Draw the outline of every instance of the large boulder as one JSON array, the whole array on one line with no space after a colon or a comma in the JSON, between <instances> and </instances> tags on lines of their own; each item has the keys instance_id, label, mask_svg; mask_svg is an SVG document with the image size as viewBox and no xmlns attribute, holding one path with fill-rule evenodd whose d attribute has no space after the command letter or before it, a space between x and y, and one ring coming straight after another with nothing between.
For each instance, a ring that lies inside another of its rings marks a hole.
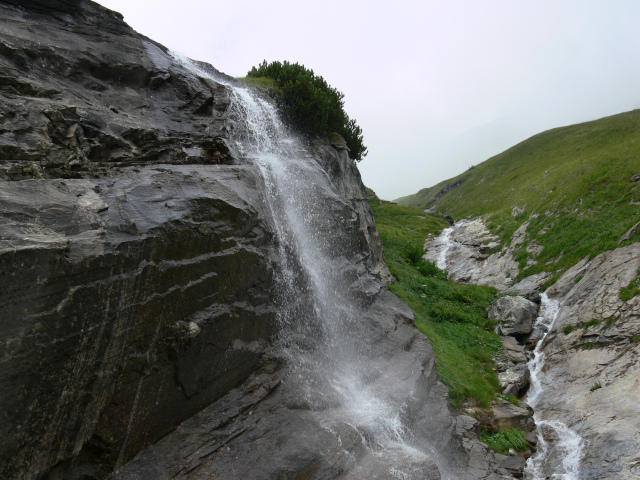
<instances>
[{"instance_id":1,"label":"large boulder","mask_svg":"<svg viewBox=\"0 0 640 480\"><path fill-rule=\"evenodd\" d=\"M533 323L536 317L538 309L538 304L519 296L505 296L496 300L490 305L488 313L489 318L498 321L497 328L502 335L509 336L513 335L518 336L528 335L533 329Z\"/></svg>"}]
</instances>

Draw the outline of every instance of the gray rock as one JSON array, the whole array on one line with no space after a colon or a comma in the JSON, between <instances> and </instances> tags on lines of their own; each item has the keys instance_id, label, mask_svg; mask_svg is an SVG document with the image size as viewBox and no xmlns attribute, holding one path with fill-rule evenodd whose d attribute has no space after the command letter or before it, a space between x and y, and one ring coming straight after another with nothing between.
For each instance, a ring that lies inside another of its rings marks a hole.
<instances>
[{"instance_id":1,"label":"gray rock","mask_svg":"<svg viewBox=\"0 0 640 480\"><path fill-rule=\"evenodd\" d=\"M460 415L456 417L456 432L460 435L471 434L475 435L475 438L479 438L481 433L480 422L474 418L470 416L466 415Z\"/></svg>"},{"instance_id":2,"label":"gray rock","mask_svg":"<svg viewBox=\"0 0 640 480\"><path fill-rule=\"evenodd\" d=\"M512 475L517 478L521 478L523 474L523 470L525 465L526 460L521 452L519 452L515 455L508 455L496 454L496 459L502 468L506 470Z\"/></svg>"},{"instance_id":3,"label":"gray rock","mask_svg":"<svg viewBox=\"0 0 640 480\"><path fill-rule=\"evenodd\" d=\"M526 341L527 343L527 347L530 349L534 349L538 342L543 338L545 331L545 329L538 327L534 327L531 333L527 339Z\"/></svg>"},{"instance_id":4,"label":"gray rock","mask_svg":"<svg viewBox=\"0 0 640 480\"><path fill-rule=\"evenodd\" d=\"M529 447L530 448L535 451L537 447L538 441L538 437L537 432L534 431L530 432L526 432L525 438Z\"/></svg>"},{"instance_id":5,"label":"gray rock","mask_svg":"<svg viewBox=\"0 0 640 480\"><path fill-rule=\"evenodd\" d=\"M516 284L503 291L503 293L517 295L525 298L538 304L540 303L540 292L545 282L551 275L545 272L535 274L525 278Z\"/></svg>"},{"instance_id":6,"label":"gray rock","mask_svg":"<svg viewBox=\"0 0 640 480\"><path fill-rule=\"evenodd\" d=\"M490 319L495 319L498 323L498 327L502 335L508 336L513 335L527 335L533 330L533 322L536 317L538 306L534 303L522 297L514 296L506 296L498 299L490 304L488 315Z\"/></svg>"},{"instance_id":7,"label":"gray rock","mask_svg":"<svg viewBox=\"0 0 640 480\"><path fill-rule=\"evenodd\" d=\"M518 364L499 374L499 380L502 391L503 394L508 395L519 396L525 391L529 384L530 374L528 367L524 364Z\"/></svg>"},{"instance_id":8,"label":"gray rock","mask_svg":"<svg viewBox=\"0 0 640 480\"><path fill-rule=\"evenodd\" d=\"M508 428L519 428L528 431L535 431L535 423L533 419L534 410L524 402L520 401L519 406L498 398L492 405L493 416L489 424L492 430L497 431L503 431Z\"/></svg>"},{"instance_id":9,"label":"gray rock","mask_svg":"<svg viewBox=\"0 0 640 480\"><path fill-rule=\"evenodd\" d=\"M503 345L504 351L508 359L514 363L526 363L528 360L525 354L525 348L517 342L516 338L509 336L504 336L500 338Z\"/></svg>"}]
</instances>

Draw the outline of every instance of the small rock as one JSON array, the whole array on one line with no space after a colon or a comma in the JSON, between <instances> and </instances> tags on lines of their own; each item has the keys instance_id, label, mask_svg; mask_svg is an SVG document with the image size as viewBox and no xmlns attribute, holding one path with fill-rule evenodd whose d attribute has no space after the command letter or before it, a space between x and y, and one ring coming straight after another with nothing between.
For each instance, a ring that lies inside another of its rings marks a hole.
<instances>
[{"instance_id":1,"label":"small rock","mask_svg":"<svg viewBox=\"0 0 640 480\"><path fill-rule=\"evenodd\" d=\"M516 478L521 478L523 474L523 471L526 461L523 454L518 452L517 451L516 455L509 455L495 454L495 458L500 465Z\"/></svg>"},{"instance_id":2,"label":"small rock","mask_svg":"<svg viewBox=\"0 0 640 480\"><path fill-rule=\"evenodd\" d=\"M480 423L474 418L470 416L466 415L460 415L456 417L456 433L460 435L464 435L468 433L473 433L478 439L480 436Z\"/></svg>"},{"instance_id":3,"label":"small rock","mask_svg":"<svg viewBox=\"0 0 640 480\"><path fill-rule=\"evenodd\" d=\"M515 363L526 363L527 359L524 353L524 346L520 345L514 337L510 336L502 336L501 339L503 346L505 354L509 360Z\"/></svg>"},{"instance_id":4,"label":"small rock","mask_svg":"<svg viewBox=\"0 0 640 480\"><path fill-rule=\"evenodd\" d=\"M535 451L537 447L538 441L538 437L536 431L531 431L533 432L526 432L525 436L527 444L531 449Z\"/></svg>"},{"instance_id":5,"label":"small rock","mask_svg":"<svg viewBox=\"0 0 640 480\"><path fill-rule=\"evenodd\" d=\"M499 374L499 380L503 394L517 396L524 391L528 387L530 379L530 374L529 370L525 364L519 364Z\"/></svg>"}]
</instances>

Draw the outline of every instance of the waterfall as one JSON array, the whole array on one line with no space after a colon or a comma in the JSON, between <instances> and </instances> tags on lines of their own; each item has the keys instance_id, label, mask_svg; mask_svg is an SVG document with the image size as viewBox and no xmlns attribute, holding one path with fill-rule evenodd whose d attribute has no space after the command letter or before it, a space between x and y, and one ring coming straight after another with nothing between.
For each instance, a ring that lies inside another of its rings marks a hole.
<instances>
[{"instance_id":1,"label":"waterfall","mask_svg":"<svg viewBox=\"0 0 640 480\"><path fill-rule=\"evenodd\" d=\"M233 100L227 113L232 139L243 158L257 167L264 183L266 205L273 221L279 264L276 270L277 337L275 341L276 350L285 360L288 370L285 383L295 385L300 407L315 413L323 427L332 432L335 425L347 424L360 434L362 441L372 453L371 457L392 477L406 480L424 478L427 466L437 464L442 473L444 469L425 441L415 442L406 425L407 405L394 394L395 378L380 379L382 371L372 357L367 339L359 336L364 315L350 287L354 280L346 250L352 240L335 234L339 230L335 224L347 212L351 219L350 209L334 190L327 189L327 175L298 138L282 124L273 105L244 88L213 77L188 59L173 55L177 60L196 74L227 85ZM327 215L327 209L335 209L342 206L334 215Z\"/></svg>"},{"instance_id":2,"label":"waterfall","mask_svg":"<svg viewBox=\"0 0 640 480\"><path fill-rule=\"evenodd\" d=\"M566 480L578 480L580 472L580 463L584 449L584 440L574 431L562 422L555 420L543 420L536 411L534 418L537 426L539 443L536 455L528 460L525 472L531 480L543 480L550 477ZM543 372L546 356L543 350L544 340L553 327L560 311L560 302L556 299L550 299L544 292L541 296L540 314L536 321L535 327L545 331L534 350L534 356L527 365L531 373L530 388L525 400L535 409L540 399L544 394ZM553 442L546 442L545 436L555 437Z\"/></svg>"}]
</instances>

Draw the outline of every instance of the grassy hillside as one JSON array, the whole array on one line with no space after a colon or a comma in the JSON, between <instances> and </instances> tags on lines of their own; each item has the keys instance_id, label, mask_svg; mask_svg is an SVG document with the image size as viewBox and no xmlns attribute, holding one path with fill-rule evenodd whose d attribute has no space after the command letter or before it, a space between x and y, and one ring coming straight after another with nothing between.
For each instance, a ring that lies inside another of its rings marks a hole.
<instances>
[{"instance_id":1,"label":"grassy hillside","mask_svg":"<svg viewBox=\"0 0 640 480\"><path fill-rule=\"evenodd\" d=\"M501 236L503 243L508 242L513 232L525 221L529 221L528 239L516 255L521 267L521 277L542 271L553 272L554 278L585 256L592 257L604 251L617 247L621 237L640 220L640 182L633 182L632 177L640 173L640 109L594 121L555 129L537 135L447 181L397 201L402 204L422 208L431 207L454 218L483 217L491 231ZM640 240L639 227L622 245ZM536 254L536 243L544 248Z\"/></svg>"},{"instance_id":2,"label":"grassy hillside","mask_svg":"<svg viewBox=\"0 0 640 480\"><path fill-rule=\"evenodd\" d=\"M498 335L493 332L493 325L487 317L486 309L495 296L495 289L490 287L456 284L447 280L445 273L421 259L423 242L429 233L437 233L449 225L441 216L423 213L419 208L399 206L371 198L370 202L383 243L386 263L397 281L389 288L412 308L418 328L427 336L434 348L439 374L442 382L449 387L451 402L458 405L465 397L473 397L486 406L499 392L498 378L493 368L492 355L502 348Z\"/></svg>"}]
</instances>

